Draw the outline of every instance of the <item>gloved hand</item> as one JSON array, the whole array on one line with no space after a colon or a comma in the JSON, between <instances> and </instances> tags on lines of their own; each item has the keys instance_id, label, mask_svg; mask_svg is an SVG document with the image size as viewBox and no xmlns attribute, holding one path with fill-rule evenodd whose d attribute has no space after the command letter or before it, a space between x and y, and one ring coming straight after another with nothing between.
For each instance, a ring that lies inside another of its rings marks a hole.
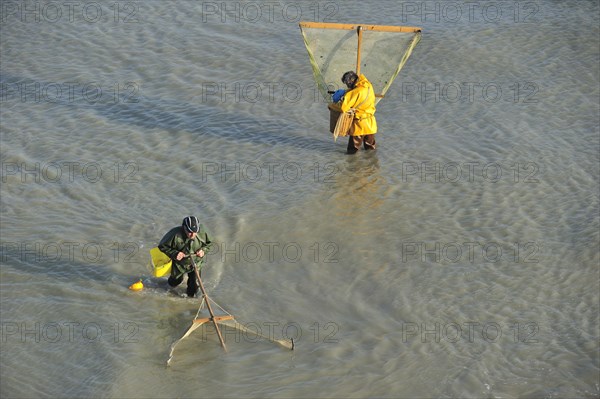
<instances>
[{"instance_id":1,"label":"gloved hand","mask_svg":"<svg viewBox=\"0 0 600 399\"><path fill-rule=\"evenodd\" d=\"M344 89L339 89L333 93L332 98L333 102L336 103L340 101L343 97L345 94L346 90Z\"/></svg>"}]
</instances>

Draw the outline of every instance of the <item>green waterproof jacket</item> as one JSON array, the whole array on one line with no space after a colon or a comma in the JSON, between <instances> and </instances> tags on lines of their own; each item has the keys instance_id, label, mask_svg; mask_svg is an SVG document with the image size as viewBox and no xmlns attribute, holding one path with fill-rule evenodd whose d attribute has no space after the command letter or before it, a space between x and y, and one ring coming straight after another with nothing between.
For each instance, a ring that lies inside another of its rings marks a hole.
<instances>
[{"instance_id":1,"label":"green waterproof jacket","mask_svg":"<svg viewBox=\"0 0 600 399\"><path fill-rule=\"evenodd\" d=\"M189 239L185 233L183 227L179 226L172 229L162 238L158 246L161 251L170 257L172 261L171 276L174 278L179 278L184 274L193 271L192 261L190 257L186 257L177 262L176 258L177 254L182 251L185 255L192 254L194 261L200 272L204 262L204 257L200 258L194 254L201 249L206 253L210 250L212 243L211 239L208 234L203 225L199 225L199 231L194 239Z\"/></svg>"}]
</instances>

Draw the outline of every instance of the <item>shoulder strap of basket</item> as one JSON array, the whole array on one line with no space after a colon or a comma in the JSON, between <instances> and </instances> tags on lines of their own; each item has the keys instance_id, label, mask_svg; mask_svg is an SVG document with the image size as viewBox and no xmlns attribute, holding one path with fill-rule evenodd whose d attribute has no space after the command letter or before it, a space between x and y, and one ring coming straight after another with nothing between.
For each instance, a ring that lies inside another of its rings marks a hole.
<instances>
[{"instance_id":1,"label":"shoulder strap of basket","mask_svg":"<svg viewBox=\"0 0 600 399\"><path fill-rule=\"evenodd\" d=\"M354 107L350 110L353 112L355 112L357 108L358 108L366 102L369 97L370 93L370 87L368 87L367 95L366 96L361 103L360 103L355 107Z\"/></svg>"}]
</instances>

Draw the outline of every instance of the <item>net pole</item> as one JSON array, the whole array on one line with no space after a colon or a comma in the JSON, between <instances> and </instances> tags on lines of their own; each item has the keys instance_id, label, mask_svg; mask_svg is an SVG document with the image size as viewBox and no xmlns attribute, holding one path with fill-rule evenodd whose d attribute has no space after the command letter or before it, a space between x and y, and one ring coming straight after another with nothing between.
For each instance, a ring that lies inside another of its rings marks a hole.
<instances>
[{"instance_id":1,"label":"net pole","mask_svg":"<svg viewBox=\"0 0 600 399\"><path fill-rule=\"evenodd\" d=\"M193 254L189 257L191 258L196 277L198 280L201 291L202 291L203 299L205 302L209 311L211 321L212 321L217 332L218 337L222 346L225 351L227 351L226 346L219 327L214 315L210 302L202 281L197 267L193 259Z\"/></svg>"},{"instance_id":2,"label":"net pole","mask_svg":"<svg viewBox=\"0 0 600 399\"><path fill-rule=\"evenodd\" d=\"M356 70L356 74L360 76L360 71L361 55L362 35L362 27L358 25L357 32L358 36L357 53Z\"/></svg>"}]
</instances>

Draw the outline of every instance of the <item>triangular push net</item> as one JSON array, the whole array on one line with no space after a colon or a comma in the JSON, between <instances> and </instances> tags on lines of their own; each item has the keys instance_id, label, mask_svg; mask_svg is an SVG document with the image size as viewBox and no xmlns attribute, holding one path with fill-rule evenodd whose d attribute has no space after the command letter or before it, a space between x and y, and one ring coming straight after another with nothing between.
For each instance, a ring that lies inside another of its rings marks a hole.
<instances>
[{"instance_id":1,"label":"triangular push net","mask_svg":"<svg viewBox=\"0 0 600 399\"><path fill-rule=\"evenodd\" d=\"M300 28L309 56L315 80L320 92L328 102L332 102L330 93L342 87L341 78L344 72L352 70L364 74L373 85L378 102L382 99L405 64L421 37L421 29L416 27L305 22L300 22Z\"/></svg>"},{"instance_id":2,"label":"triangular push net","mask_svg":"<svg viewBox=\"0 0 600 399\"><path fill-rule=\"evenodd\" d=\"M294 344L293 340L281 339L276 339L272 335L266 336L255 330L251 329L240 323L233 316L217 303L204 294L196 315L189 326L181 337L172 343L170 348L169 357L166 363L168 367L174 359L175 349L179 343L192 334L198 328L209 323L217 324L238 330L247 336L253 339L263 339L278 344L287 349L294 350ZM226 349L224 340L219 331L219 338L224 349ZM210 303L218 309L218 314L213 313ZM205 305L210 311L208 315L203 312Z\"/></svg>"}]
</instances>

